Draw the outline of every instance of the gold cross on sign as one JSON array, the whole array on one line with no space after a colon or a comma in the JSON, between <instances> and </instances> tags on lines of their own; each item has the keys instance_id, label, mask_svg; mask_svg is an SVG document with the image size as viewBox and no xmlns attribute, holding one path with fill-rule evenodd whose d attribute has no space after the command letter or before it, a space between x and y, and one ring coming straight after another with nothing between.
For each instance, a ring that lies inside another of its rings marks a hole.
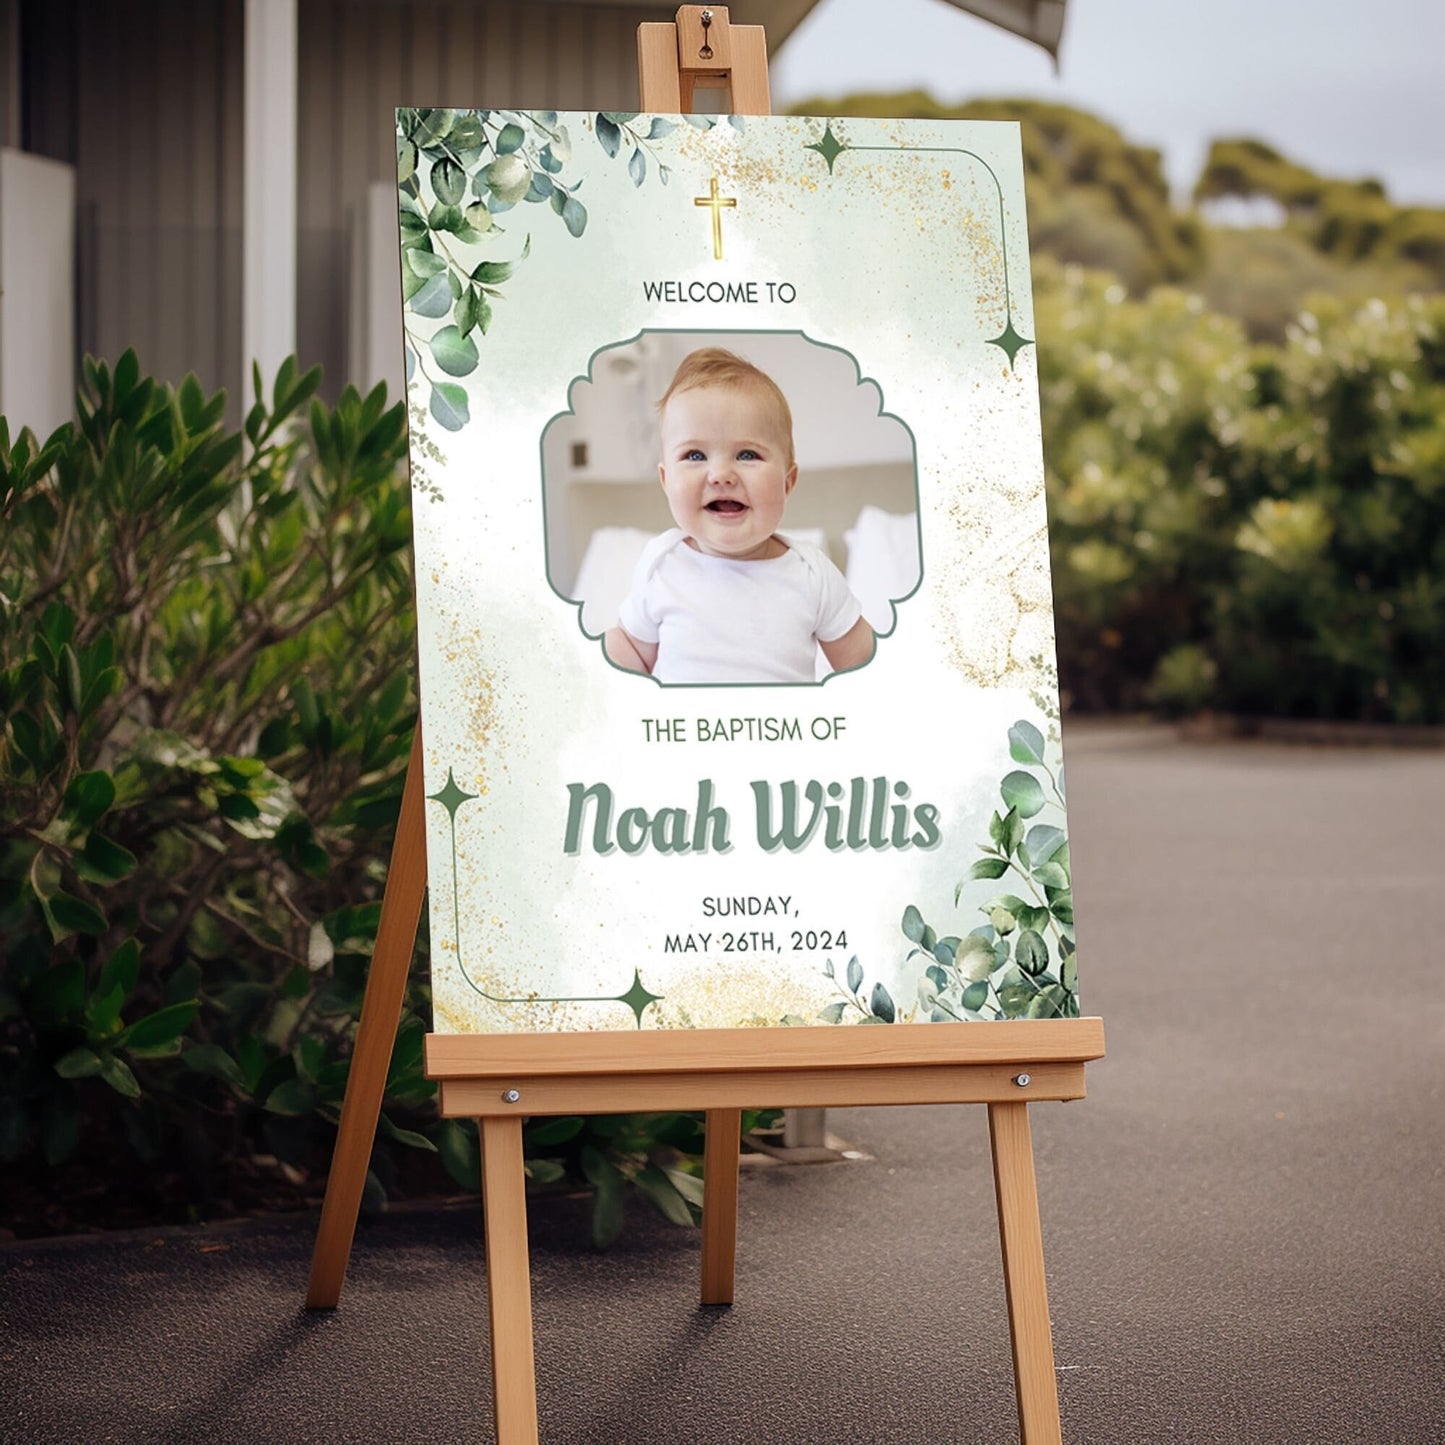
<instances>
[{"instance_id":1,"label":"gold cross on sign","mask_svg":"<svg viewBox=\"0 0 1445 1445\"><path fill-rule=\"evenodd\" d=\"M717 261L723 259L723 246L721 212L722 208L737 208L737 198L727 198L719 196L719 184L717 178L713 177L710 182L710 195L693 198L695 206L708 207L712 210L712 230L714 257Z\"/></svg>"}]
</instances>

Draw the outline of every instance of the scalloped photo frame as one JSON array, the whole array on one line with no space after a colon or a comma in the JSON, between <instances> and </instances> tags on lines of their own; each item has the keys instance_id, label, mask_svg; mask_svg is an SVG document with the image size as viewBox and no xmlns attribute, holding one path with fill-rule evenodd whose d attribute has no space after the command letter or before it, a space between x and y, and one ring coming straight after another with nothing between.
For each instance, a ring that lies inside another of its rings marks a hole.
<instances>
[{"instance_id":1,"label":"scalloped photo frame","mask_svg":"<svg viewBox=\"0 0 1445 1445\"><path fill-rule=\"evenodd\" d=\"M647 543L674 525L658 478L660 399L682 359L700 347L724 347L777 382L791 408L798 479L778 533L818 549L841 571L878 643L887 641L898 626L899 607L917 592L922 582L923 548L919 519L917 445L910 425L888 409L880 382L864 377L853 353L794 331L651 329L598 349L567 389L567 409L550 418L540 440L544 545L548 584L557 597L576 610L578 626L611 667L602 646ZM657 686L817 686L833 675L820 650L815 680L805 683L666 683L646 677Z\"/></svg>"}]
</instances>

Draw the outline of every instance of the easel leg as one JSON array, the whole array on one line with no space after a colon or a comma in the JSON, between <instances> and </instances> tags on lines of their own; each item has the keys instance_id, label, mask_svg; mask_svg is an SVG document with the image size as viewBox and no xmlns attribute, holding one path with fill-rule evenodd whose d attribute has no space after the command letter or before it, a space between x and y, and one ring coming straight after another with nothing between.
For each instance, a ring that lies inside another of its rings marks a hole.
<instances>
[{"instance_id":1,"label":"easel leg","mask_svg":"<svg viewBox=\"0 0 1445 1445\"><path fill-rule=\"evenodd\" d=\"M704 1164L704 1199L702 1221L702 1277L701 1302L705 1305L729 1305L733 1302L737 1226L741 1109L715 1109L706 1112Z\"/></svg>"},{"instance_id":2,"label":"easel leg","mask_svg":"<svg viewBox=\"0 0 1445 1445\"><path fill-rule=\"evenodd\" d=\"M482 1151L482 1181L494 1386L495 1419L498 1445L537 1445L538 1436L521 1117L484 1118L479 1123Z\"/></svg>"},{"instance_id":3,"label":"easel leg","mask_svg":"<svg viewBox=\"0 0 1445 1445\"><path fill-rule=\"evenodd\" d=\"M377 934L312 1261L306 1304L307 1309L330 1309L337 1305L344 1280L382 1102L394 1038L402 1006L426 882L421 725L415 731Z\"/></svg>"},{"instance_id":4,"label":"easel leg","mask_svg":"<svg viewBox=\"0 0 1445 1445\"><path fill-rule=\"evenodd\" d=\"M1061 1445L1061 1433L1030 1127L1026 1103L989 1104L990 1134L1022 1445Z\"/></svg>"}]
</instances>

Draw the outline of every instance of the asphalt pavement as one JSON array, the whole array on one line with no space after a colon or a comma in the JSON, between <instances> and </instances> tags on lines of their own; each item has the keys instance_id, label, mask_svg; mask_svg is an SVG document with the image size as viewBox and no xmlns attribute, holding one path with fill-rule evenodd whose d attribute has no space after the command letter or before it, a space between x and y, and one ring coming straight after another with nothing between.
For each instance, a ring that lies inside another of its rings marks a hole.
<instances>
[{"instance_id":1,"label":"asphalt pavement","mask_svg":"<svg viewBox=\"0 0 1445 1445\"><path fill-rule=\"evenodd\" d=\"M1163 728L1073 727L1065 732L1084 1009L1105 1017L1110 1056L1089 1069L1089 1099L1031 1109L1065 1439L1069 1444L1436 1445L1445 1441L1445 1003L1439 875L1445 863L1445 752L1181 742ZM742 1183L737 1304L725 1311L697 1307L698 1239L633 1202L623 1240L604 1255L588 1249L580 1201L540 1202L531 1219L541 1436L548 1445L994 1445L1016 1439L1011 1368L984 1110L927 1107L832 1111L829 1125L871 1157L860 1162L746 1169ZM460 1442L492 1439L483 1251L476 1205L398 1212L360 1230L340 1310L313 1317L301 1311L314 1218L0 1246L0 1440L32 1442Z\"/></svg>"}]
</instances>

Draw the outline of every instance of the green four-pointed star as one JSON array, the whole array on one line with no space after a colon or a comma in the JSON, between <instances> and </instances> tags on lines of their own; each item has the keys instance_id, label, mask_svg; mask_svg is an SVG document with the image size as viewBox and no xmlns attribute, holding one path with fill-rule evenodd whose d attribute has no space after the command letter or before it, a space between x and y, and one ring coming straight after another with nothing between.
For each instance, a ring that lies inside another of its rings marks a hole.
<instances>
[{"instance_id":1,"label":"green four-pointed star","mask_svg":"<svg viewBox=\"0 0 1445 1445\"><path fill-rule=\"evenodd\" d=\"M466 793L456 782L452 771L449 767L446 784L436 794L428 795L429 800L439 801L444 806L454 821L458 808L465 802L480 795Z\"/></svg>"},{"instance_id":2,"label":"green four-pointed star","mask_svg":"<svg viewBox=\"0 0 1445 1445\"><path fill-rule=\"evenodd\" d=\"M1012 369L1017 353L1026 346L1034 344L1033 339L1022 336L1014 326L1011 314L1003 331L998 337L987 339L986 344L995 345L1005 352L1009 362L1010 369Z\"/></svg>"},{"instance_id":3,"label":"green four-pointed star","mask_svg":"<svg viewBox=\"0 0 1445 1445\"><path fill-rule=\"evenodd\" d=\"M823 136L820 140L804 147L818 152L825 160L831 175L837 156L850 147L840 142L831 129L831 122L827 122Z\"/></svg>"}]
</instances>

